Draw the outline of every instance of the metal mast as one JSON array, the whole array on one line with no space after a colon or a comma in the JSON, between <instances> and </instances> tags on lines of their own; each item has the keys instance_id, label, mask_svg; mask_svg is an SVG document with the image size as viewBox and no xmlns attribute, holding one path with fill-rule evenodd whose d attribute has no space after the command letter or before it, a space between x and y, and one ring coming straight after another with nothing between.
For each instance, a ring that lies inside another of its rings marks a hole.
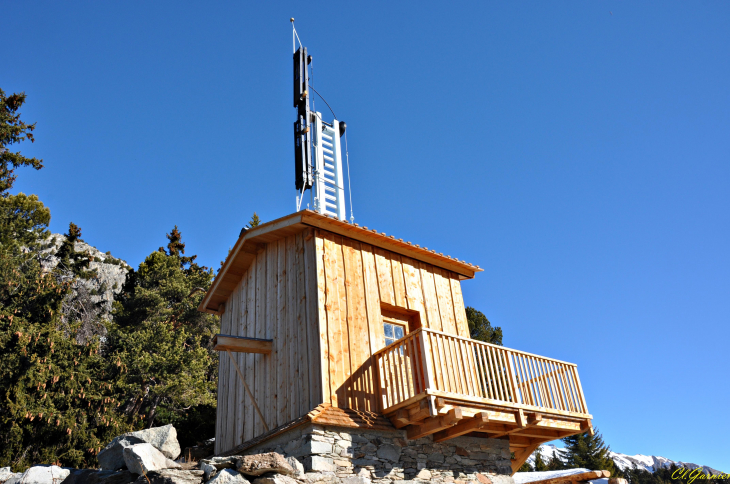
<instances>
[{"instance_id":1,"label":"metal mast","mask_svg":"<svg viewBox=\"0 0 730 484\"><path fill-rule=\"evenodd\" d=\"M335 119L330 123L324 121L320 112L312 112L309 105L310 91L308 69L312 59L307 53L307 49L299 43L299 48L295 48L298 39L292 18L294 61L294 106L297 110L297 119L294 123L295 155L295 185L298 192L297 199L297 212L301 209L304 191L313 188L314 209L321 214L335 217L341 220L346 220L344 181L340 139L346 128L346 124Z\"/></svg>"}]
</instances>

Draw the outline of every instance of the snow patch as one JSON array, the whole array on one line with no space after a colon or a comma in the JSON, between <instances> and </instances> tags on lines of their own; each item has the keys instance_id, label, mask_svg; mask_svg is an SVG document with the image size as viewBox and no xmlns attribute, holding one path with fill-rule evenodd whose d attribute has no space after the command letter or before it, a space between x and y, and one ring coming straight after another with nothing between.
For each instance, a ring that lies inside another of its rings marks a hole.
<instances>
[{"instance_id":1,"label":"snow patch","mask_svg":"<svg viewBox=\"0 0 730 484\"><path fill-rule=\"evenodd\" d=\"M702 473L718 474L722 472L707 466L701 466L696 464L673 460L660 456L638 454L634 455L629 455L613 452L608 453L615 463L617 467L623 471L635 467L645 470L652 473L661 468L670 468L673 464L679 467L684 467L689 469L702 468ZM552 457L556 455L560 458L560 449L553 444L543 444L539 448L543 462L547 463ZM535 452L528 458L527 463L534 467L535 459ZM598 483L600 479L592 482Z\"/></svg>"}]
</instances>

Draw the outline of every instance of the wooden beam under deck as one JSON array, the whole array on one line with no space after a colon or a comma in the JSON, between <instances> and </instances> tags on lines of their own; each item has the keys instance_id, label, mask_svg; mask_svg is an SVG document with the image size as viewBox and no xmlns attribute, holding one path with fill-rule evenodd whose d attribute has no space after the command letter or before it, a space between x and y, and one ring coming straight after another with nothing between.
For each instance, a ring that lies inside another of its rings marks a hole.
<instances>
[{"instance_id":1,"label":"wooden beam under deck","mask_svg":"<svg viewBox=\"0 0 730 484\"><path fill-rule=\"evenodd\" d=\"M413 440L429 435L453 426L462 420L463 416L460 407L450 409L447 414L426 419L421 425L411 425L407 427L407 435L408 439Z\"/></svg>"},{"instance_id":2,"label":"wooden beam under deck","mask_svg":"<svg viewBox=\"0 0 730 484\"><path fill-rule=\"evenodd\" d=\"M489 422L488 412L480 412L470 418L464 419L452 427L438 432L434 434L434 442L440 442L464 435L476 430L484 428L488 426Z\"/></svg>"},{"instance_id":3,"label":"wooden beam under deck","mask_svg":"<svg viewBox=\"0 0 730 484\"><path fill-rule=\"evenodd\" d=\"M513 473L519 468L539 445L560 438L592 430L591 421L592 416L579 414L568 415L564 412L554 412L548 409L539 412L506 402L502 405L485 405L480 402L468 402L463 399L459 401L451 398L435 397L436 416L432 416L428 400L421 394L403 405L398 405L398 409L386 409L385 414L396 427L406 429L408 439L414 439L433 434L434 442L441 442L461 436L471 436L487 438L507 438L515 458L512 462Z\"/></svg>"}]
</instances>

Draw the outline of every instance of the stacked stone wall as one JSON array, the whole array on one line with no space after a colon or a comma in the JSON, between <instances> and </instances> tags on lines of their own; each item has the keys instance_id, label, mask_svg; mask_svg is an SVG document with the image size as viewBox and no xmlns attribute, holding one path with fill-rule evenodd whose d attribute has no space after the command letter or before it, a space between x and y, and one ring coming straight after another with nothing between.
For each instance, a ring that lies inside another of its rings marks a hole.
<instances>
[{"instance_id":1,"label":"stacked stone wall","mask_svg":"<svg viewBox=\"0 0 730 484\"><path fill-rule=\"evenodd\" d=\"M467 437L460 437L436 444L430 436L415 440L408 440L403 430L381 431L313 425L309 424L289 431L249 449L243 453L277 452L287 457L294 457L302 463L306 472L306 480L312 483L333 484L404 484L428 481L440 483L469 484L473 483L490 484L512 484L509 444L507 440Z\"/></svg>"}]
</instances>

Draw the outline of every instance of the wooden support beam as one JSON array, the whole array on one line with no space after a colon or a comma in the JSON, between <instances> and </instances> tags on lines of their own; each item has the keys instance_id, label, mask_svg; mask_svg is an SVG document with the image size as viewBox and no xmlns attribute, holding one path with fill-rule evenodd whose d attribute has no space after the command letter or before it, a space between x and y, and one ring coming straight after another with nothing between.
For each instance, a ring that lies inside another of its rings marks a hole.
<instances>
[{"instance_id":1,"label":"wooden support beam","mask_svg":"<svg viewBox=\"0 0 730 484\"><path fill-rule=\"evenodd\" d=\"M432 416L428 398L420 401L419 406L408 410L409 420L414 423L425 419Z\"/></svg>"},{"instance_id":2,"label":"wooden support beam","mask_svg":"<svg viewBox=\"0 0 730 484\"><path fill-rule=\"evenodd\" d=\"M511 429L495 435L490 435L491 438L497 438L512 434L521 432L528 428L536 427L542 420L542 415L538 413L534 413L526 416L522 409L519 409L516 414L517 426Z\"/></svg>"},{"instance_id":3,"label":"wooden support beam","mask_svg":"<svg viewBox=\"0 0 730 484\"><path fill-rule=\"evenodd\" d=\"M480 412L470 418L462 420L452 427L438 432L434 434L434 442L440 442L466 434L485 427L489 424L488 412Z\"/></svg>"},{"instance_id":4,"label":"wooden support beam","mask_svg":"<svg viewBox=\"0 0 730 484\"><path fill-rule=\"evenodd\" d=\"M247 353L269 354L272 352L273 340L269 339L260 339L228 335L218 334L213 337L214 350L219 351L227 351Z\"/></svg>"},{"instance_id":5,"label":"wooden support beam","mask_svg":"<svg viewBox=\"0 0 730 484\"><path fill-rule=\"evenodd\" d=\"M523 428L527 426L527 421L523 410L519 408L515 415L515 419L518 427Z\"/></svg>"},{"instance_id":6,"label":"wooden support beam","mask_svg":"<svg viewBox=\"0 0 730 484\"><path fill-rule=\"evenodd\" d=\"M538 438L529 437L521 436L523 435L510 434L509 439L510 446L519 447L526 447L538 443L543 444L541 443L549 442L548 438L544 438L536 437Z\"/></svg>"},{"instance_id":7,"label":"wooden support beam","mask_svg":"<svg viewBox=\"0 0 730 484\"><path fill-rule=\"evenodd\" d=\"M594 436L594 429L593 429L591 420L588 420L588 419L581 422L581 429L583 432L588 431L588 432L590 436Z\"/></svg>"},{"instance_id":8,"label":"wooden support beam","mask_svg":"<svg viewBox=\"0 0 730 484\"><path fill-rule=\"evenodd\" d=\"M402 428L407 426L412 423L409 417L409 412L405 409L401 409L396 412L390 419L390 420L396 428Z\"/></svg>"},{"instance_id":9,"label":"wooden support beam","mask_svg":"<svg viewBox=\"0 0 730 484\"><path fill-rule=\"evenodd\" d=\"M533 452L539 447L540 443L536 443L528 446L523 449L517 450L514 451L515 457L511 462L512 474L513 476L517 471L526 461Z\"/></svg>"},{"instance_id":10,"label":"wooden support beam","mask_svg":"<svg viewBox=\"0 0 730 484\"><path fill-rule=\"evenodd\" d=\"M515 432L510 435L515 435L527 437L541 438L545 438L551 440L562 438L566 436L575 434L575 431L571 430L567 430L553 429L545 430L534 427L530 428L522 429L518 432Z\"/></svg>"},{"instance_id":11,"label":"wooden support beam","mask_svg":"<svg viewBox=\"0 0 730 484\"><path fill-rule=\"evenodd\" d=\"M459 422L463 417L461 409L462 408L456 407L449 411L446 415L431 417L425 420L422 424L409 426L407 430L407 438L413 440L432 434L452 426Z\"/></svg>"}]
</instances>

